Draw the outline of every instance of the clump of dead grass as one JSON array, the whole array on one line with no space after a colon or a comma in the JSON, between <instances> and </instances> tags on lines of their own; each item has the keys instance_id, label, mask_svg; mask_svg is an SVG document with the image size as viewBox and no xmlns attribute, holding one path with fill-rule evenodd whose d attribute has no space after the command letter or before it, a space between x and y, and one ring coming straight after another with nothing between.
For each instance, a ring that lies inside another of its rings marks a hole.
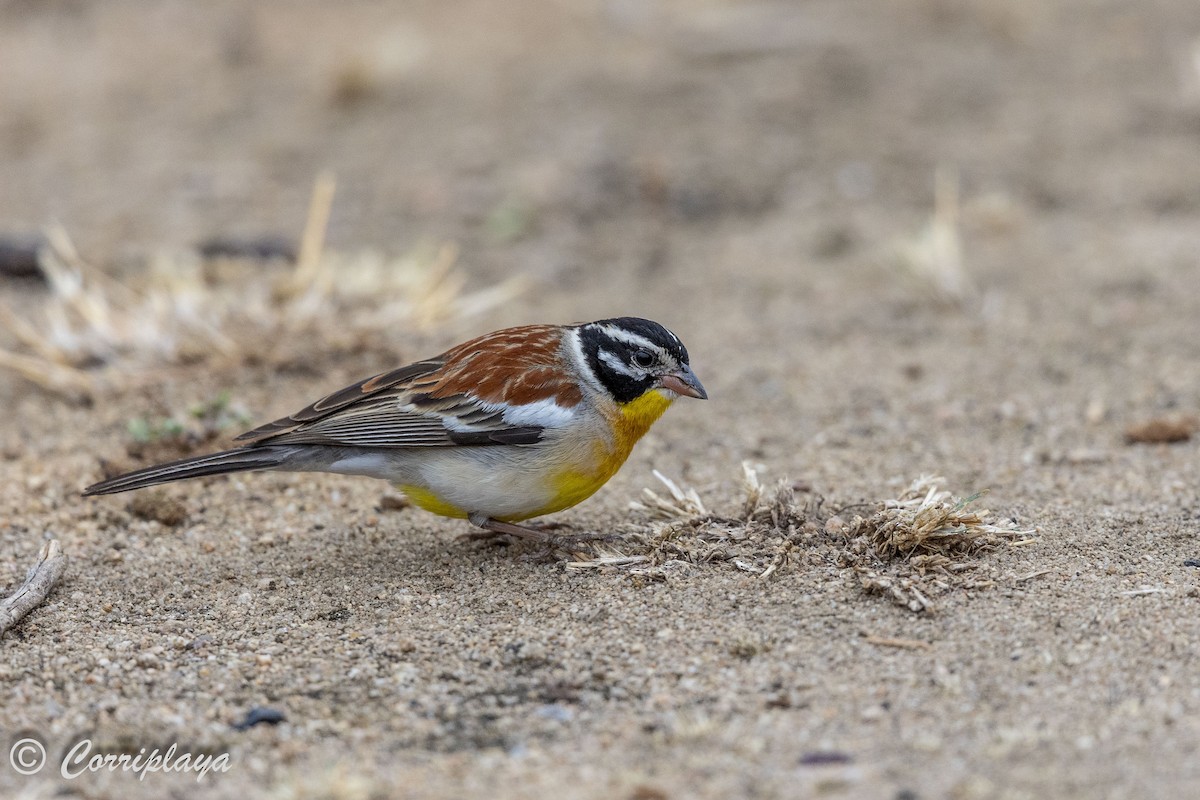
<instances>
[{"instance_id":1,"label":"clump of dead grass","mask_svg":"<svg viewBox=\"0 0 1200 800\"><path fill-rule=\"evenodd\" d=\"M242 259L233 270L226 268L229 256L193 251L164 252L151 259L148 270L127 282L118 281L85 260L62 227L49 228L38 260L51 292L37 310L21 312L0 300L0 329L16 347L0 350L0 367L23 377L54 393L90 397L108 386L126 386L166 365L216 360L237 363L258 353L265 343L404 330L428 330L447 321L471 316L508 301L526 288L522 276L482 290L468 291L466 276L456 268L457 248L451 243L417 249L398 258L370 250L339 252L325 248L325 234L334 195L334 178L324 174L317 180L294 266L277 259L269 263Z\"/></svg>"},{"instance_id":2,"label":"clump of dead grass","mask_svg":"<svg viewBox=\"0 0 1200 800\"><path fill-rule=\"evenodd\" d=\"M567 563L568 570L620 569L636 580L665 581L674 573L705 566L724 565L765 580L801 563L853 571L865 593L885 596L913 612L933 609L935 597L955 591L987 588L996 582L983 571L980 556L991 550L1031 543L1034 531L989 521L990 513L974 506L981 494L960 498L941 488L942 478L922 475L895 498L830 510L821 494L805 493L802 501L790 483L781 481L771 490L764 486L755 467L743 464L743 500L735 516L711 514L694 489L684 488L656 471L655 475L667 490L666 496L649 488L630 507L651 517L651 525L627 532L616 545L597 551L592 558ZM845 518L855 508L868 508L868 513Z\"/></svg>"},{"instance_id":3,"label":"clump of dead grass","mask_svg":"<svg viewBox=\"0 0 1200 800\"><path fill-rule=\"evenodd\" d=\"M1026 544L1035 530L1020 530L1014 524L998 525L989 522L990 511L971 507L982 493L959 499L940 487L941 477L921 476L896 498L885 501L868 517L856 516L843 530L846 544L840 563L855 570L865 591L887 597L897 604L917 613L933 609L933 597L956 589L984 589L995 585L990 577L971 577L982 567L977 555L1003 546Z\"/></svg>"},{"instance_id":4,"label":"clump of dead grass","mask_svg":"<svg viewBox=\"0 0 1200 800\"><path fill-rule=\"evenodd\" d=\"M996 547L1004 541L1018 538L1033 531L1019 531L987 523L989 511L970 507L984 494L980 492L965 498L956 498L951 493L940 488L941 477L923 476L912 483L897 499L884 501L881 508L866 518L856 517L846 530L846 537L851 540L863 538L881 559L907 559L970 554Z\"/></svg>"},{"instance_id":5,"label":"clump of dead grass","mask_svg":"<svg viewBox=\"0 0 1200 800\"><path fill-rule=\"evenodd\" d=\"M787 526L771 528L754 519L762 501L763 489L756 472L748 463L742 466L747 498L738 517L726 517L710 513L694 488L684 488L655 469L654 475L666 490L666 494L645 487L641 499L631 502L630 509L651 517L651 526L628 530L615 545L601 546L590 558L567 563L567 570L621 569L638 581L665 581L671 575L697 566L727 564L738 570L764 579L769 578L788 561L795 545L788 537L797 531Z\"/></svg>"}]
</instances>

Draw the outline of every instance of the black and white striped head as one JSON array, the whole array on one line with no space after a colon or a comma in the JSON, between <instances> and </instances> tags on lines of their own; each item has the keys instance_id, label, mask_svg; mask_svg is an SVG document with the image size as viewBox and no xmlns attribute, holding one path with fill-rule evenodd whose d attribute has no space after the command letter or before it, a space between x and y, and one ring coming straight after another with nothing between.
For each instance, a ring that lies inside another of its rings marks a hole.
<instances>
[{"instance_id":1,"label":"black and white striped head","mask_svg":"<svg viewBox=\"0 0 1200 800\"><path fill-rule=\"evenodd\" d=\"M676 335L656 322L636 317L621 317L588 323L578 327L578 339L584 368L590 372L590 376L619 403L629 403L655 388L700 399L708 398L704 388L690 368L687 350Z\"/></svg>"}]
</instances>

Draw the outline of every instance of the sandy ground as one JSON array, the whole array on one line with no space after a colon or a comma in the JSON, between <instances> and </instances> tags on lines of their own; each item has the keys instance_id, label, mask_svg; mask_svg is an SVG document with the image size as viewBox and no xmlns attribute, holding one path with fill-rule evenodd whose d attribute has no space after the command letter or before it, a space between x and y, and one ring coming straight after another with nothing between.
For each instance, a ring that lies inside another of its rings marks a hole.
<instances>
[{"instance_id":1,"label":"sandy ground","mask_svg":"<svg viewBox=\"0 0 1200 800\"><path fill-rule=\"evenodd\" d=\"M1128 444L1129 425L1197 411L1200 301L1200 18L1194 2L707 2L219 3L61 2L0 4L0 226L10 235L60 221L89 259L136 283L146 256L215 236L298 235L316 172L328 168L339 180L328 245L404 252L425 242L454 241L471 289L524 273L533 287L504 306L420 332L400 323L347 348L332 313L325 333L284 342L291 359L180 363L81 405L0 372L0 586L15 587L47 537L59 538L72 561L64 584L0 644L0 793L10 797L607 798L847 797L900 798L1183 797L1200 777L1199 607L1197 443ZM77 491L101 475L103 459L131 464L129 420L179 416L225 391L259 423L296 409L329 390L491 328L527 321L574 321L622 313L656 317L683 336L712 400L677 404L600 495L557 518L582 530L619 532L633 544L660 529L629 505L660 471L694 488L718 516L740 513L744 459L828 511L894 497L919 474L938 474L957 496L985 489L994 519L1038 530L1035 543L967 556L973 580L953 579L920 614L864 590L832 527L796 532L788 556L767 580L737 565L763 570L787 531L732 527L750 542L687 540L714 552L647 573L530 562L524 551L460 540L464 524L382 506L386 485L327 476L256 475L169 487L185 518L174 526L139 517L128 496L83 500ZM63 753L84 738L101 754L167 747L229 758L223 775L56 774ZM961 244L963 271L932 279L915 269L939 171L960 189L939 217ZM10 743L29 735L47 744L51 765L24 777L4 763ZM39 284L0 278L3 295L31 313L45 300ZM283 712L283 724L233 728L255 706Z\"/></svg>"}]
</instances>

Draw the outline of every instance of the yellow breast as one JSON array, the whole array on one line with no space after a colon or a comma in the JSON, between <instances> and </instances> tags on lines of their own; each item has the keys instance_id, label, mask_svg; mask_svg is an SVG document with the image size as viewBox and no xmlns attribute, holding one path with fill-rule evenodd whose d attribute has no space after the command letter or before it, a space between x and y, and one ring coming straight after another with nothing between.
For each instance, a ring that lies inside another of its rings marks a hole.
<instances>
[{"instance_id":1,"label":"yellow breast","mask_svg":"<svg viewBox=\"0 0 1200 800\"><path fill-rule=\"evenodd\" d=\"M660 391L652 390L631 402L619 407L617 413L609 418L613 429L612 442L595 442L591 464L576 465L554 477L555 497L551 503L524 518L556 512L576 505L591 496L617 472L628 457L636 443L668 408L673 401Z\"/></svg>"}]
</instances>

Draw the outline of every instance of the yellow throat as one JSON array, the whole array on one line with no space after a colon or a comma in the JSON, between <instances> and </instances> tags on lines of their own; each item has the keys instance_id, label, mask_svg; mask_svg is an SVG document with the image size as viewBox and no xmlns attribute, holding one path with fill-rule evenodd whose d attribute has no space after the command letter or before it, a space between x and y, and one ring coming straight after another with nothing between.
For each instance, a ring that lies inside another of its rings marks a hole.
<instances>
[{"instance_id":1,"label":"yellow throat","mask_svg":"<svg viewBox=\"0 0 1200 800\"><path fill-rule=\"evenodd\" d=\"M615 425L617 444L616 450L621 453L619 466L628 456L634 445L664 413L673 401L662 391L655 389L620 407L620 417Z\"/></svg>"}]
</instances>

